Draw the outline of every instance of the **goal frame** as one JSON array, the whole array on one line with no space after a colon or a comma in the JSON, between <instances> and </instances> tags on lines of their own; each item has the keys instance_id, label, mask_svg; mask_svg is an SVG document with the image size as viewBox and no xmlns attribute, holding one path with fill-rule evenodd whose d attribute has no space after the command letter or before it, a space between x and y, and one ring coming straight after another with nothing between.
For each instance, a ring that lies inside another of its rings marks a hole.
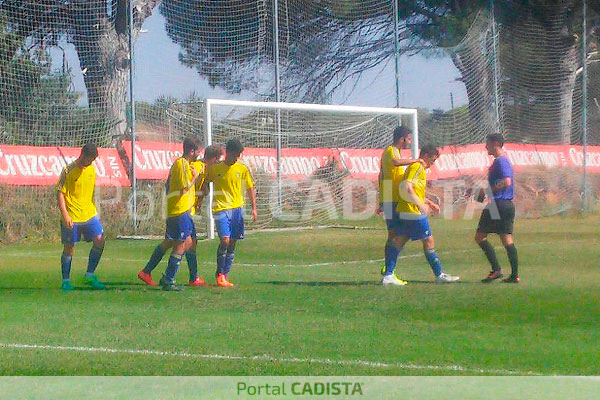
<instances>
[{"instance_id":1,"label":"goal frame","mask_svg":"<svg viewBox=\"0 0 600 400\"><path fill-rule=\"evenodd\" d=\"M245 101L236 100L214 99L209 98L204 101L204 122L205 142L207 146L212 144L212 122L213 110L215 106L227 106L262 109L289 110L293 110L319 112L330 112L354 114L380 114L397 115L399 124L402 116L409 116L411 119L411 127L413 138L411 147L412 157L418 158L419 138L417 109L413 108L364 107L360 106L334 105L330 105L303 103L275 102ZM206 205L207 209L207 235L209 239L214 239L214 220L212 215L213 191L213 186L211 182L210 186L208 200ZM278 111L277 116L278 135L277 146L277 179L279 190L279 197L281 202L281 135L280 114Z\"/></svg>"}]
</instances>

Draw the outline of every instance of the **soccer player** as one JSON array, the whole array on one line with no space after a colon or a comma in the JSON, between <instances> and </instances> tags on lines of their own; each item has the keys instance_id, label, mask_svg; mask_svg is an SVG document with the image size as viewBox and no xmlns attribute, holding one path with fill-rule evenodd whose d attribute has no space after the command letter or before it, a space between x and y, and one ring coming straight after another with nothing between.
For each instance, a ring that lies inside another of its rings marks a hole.
<instances>
[{"instance_id":1,"label":"soccer player","mask_svg":"<svg viewBox=\"0 0 600 400\"><path fill-rule=\"evenodd\" d=\"M103 252L105 242L102 224L99 220L94 202L94 196L96 172L92 164L98 155L97 147L93 144L89 143L84 145L78 158L63 169L56 187L58 205L61 215L61 240L64 246L61 258L62 284L62 290L69 291L74 289L70 282L70 273L75 243L80 242L82 233L85 241L94 243L89 253L88 266L83 281L93 289L105 289L105 285L98 280L95 273Z\"/></svg>"},{"instance_id":2,"label":"soccer player","mask_svg":"<svg viewBox=\"0 0 600 400\"><path fill-rule=\"evenodd\" d=\"M225 287L235 286L228 279L228 274L232 268L235 252L236 242L244 238L244 221L243 214L244 198L243 194L244 188L251 203L251 217L255 223L257 219L256 196L253 179L247 166L237 161L245 148L238 139L230 139L226 144L226 151L225 160L209 167L207 173L204 184L204 191L208 190L208 183L212 182L214 186L213 213L220 242L217 251L217 259L216 282L218 286Z\"/></svg>"},{"instance_id":3,"label":"soccer player","mask_svg":"<svg viewBox=\"0 0 600 400\"><path fill-rule=\"evenodd\" d=\"M494 197L482 212L475 236L476 243L480 246L491 265L492 270L482 281L486 283L502 278L503 275L494 249L487 239L488 233L495 233L499 235L506 250L512 271L510 276L502 281L509 283L516 283L520 282L518 270L518 259L517 252L512 235L515 215L515 207L513 203L514 191L514 173L512 165L503 150L504 140L501 134L492 134L487 137L486 146L489 155L494 156L494 161L490 167L488 173L489 187ZM483 202L485 198L483 189L478 196L478 200ZM491 213L497 209L496 219Z\"/></svg>"},{"instance_id":4,"label":"soccer player","mask_svg":"<svg viewBox=\"0 0 600 400\"><path fill-rule=\"evenodd\" d=\"M457 281L459 277L443 273L441 264L434 247L434 239L431 232L427 216L439 212L439 206L430 200L426 198L426 169L432 165L439 156L439 151L435 146L426 145L421 149L420 158L424 163L416 162L407 167L400 183L400 195L398 199L397 208L398 217L393 224L395 233L394 242L399 254L409 240L421 240L426 258L432 269L437 283L449 283ZM381 283L383 285L393 285L400 286L405 284L394 275L395 263L396 259L388 261Z\"/></svg>"},{"instance_id":5,"label":"soccer player","mask_svg":"<svg viewBox=\"0 0 600 400\"><path fill-rule=\"evenodd\" d=\"M180 291L180 287L175 285L175 277L184 254L191 248L193 235L195 238L195 228L191 216L195 201L195 181L199 175L195 168L189 164L197 159L199 147L197 139L193 137L186 137L183 143L183 155L174 162L170 169L166 184L167 204L167 214L165 240L156 247L145 268L138 273L138 278L152 286L157 285L152 281L151 273L161 260L168 249L172 248L166 271L159 283L164 291Z\"/></svg>"},{"instance_id":6,"label":"soccer player","mask_svg":"<svg viewBox=\"0 0 600 400\"><path fill-rule=\"evenodd\" d=\"M204 198L202 188L206 174L207 168L219 161L222 156L222 147L215 145L210 145L205 150L203 160L198 160L191 163L191 166L199 173L195 183L195 192L196 198L194 206L191 210L191 214L193 215L201 212L201 206ZM206 285L205 281L198 276L197 259L196 251L197 245L197 240L195 232L192 236L192 244L185 254L190 273L189 284L191 286L202 286Z\"/></svg>"},{"instance_id":7,"label":"soccer player","mask_svg":"<svg viewBox=\"0 0 600 400\"><path fill-rule=\"evenodd\" d=\"M395 264L398 256L398 250L394 243L394 235L393 222L397 217L396 208L399 195L399 185L405 170L404 166L408 165L421 160L405 159L401 158L401 149L410 148L412 140L412 132L407 128L403 126L397 126L393 132L393 139L392 144L385 149L381 157L381 161L379 179L379 205L378 214L383 213L386 223L388 233L384 251L385 257L385 262L380 274L385 275L386 265ZM399 279L398 281L406 284L409 282Z\"/></svg>"}]
</instances>

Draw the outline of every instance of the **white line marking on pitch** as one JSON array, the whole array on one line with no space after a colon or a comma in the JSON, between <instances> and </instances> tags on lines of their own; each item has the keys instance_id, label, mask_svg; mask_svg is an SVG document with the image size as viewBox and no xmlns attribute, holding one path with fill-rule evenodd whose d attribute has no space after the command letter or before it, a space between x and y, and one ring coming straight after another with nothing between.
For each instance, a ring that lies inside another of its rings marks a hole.
<instances>
[{"instance_id":1,"label":"white line marking on pitch","mask_svg":"<svg viewBox=\"0 0 600 400\"><path fill-rule=\"evenodd\" d=\"M174 352L154 350L118 349L95 347L58 346L46 345L26 344L14 343L0 343L0 348L43 350L68 351L99 353L124 354L145 355L203 359L249 361L262 361L288 363L308 363L330 365L361 366L375 368L397 368L417 370L454 371L461 372L500 375L541 375L541 374L529 371L527 372L499 369L484 369L470 368L457 365L423 365L408 363L386 363L373 361L353 360L340 360L305 358L277 358L267 355L245 356L210 354L198 354L183 352Z\"/></svg>"},{"instance_id":2,"label":"white line marking on pitch","mask_svg":"<svg viewBox=\"0 0 600 400\"><path fill-rule=\"evenodd\" d=\"M338 261L306 264L291 264L269 263L236 263L236 265L246 267L316 267L336 265L364 264L379 263L385 261L382 257L377 259L363 260ZM44 251L33 253L10 253L1 255L4 257L27 257L52 258L47 256L39 256L42 254L60 254L60 250ZM129 258L124 258L105 256L101 259L108 261L145 263L149 259ZM482 251L478 248L470 248L468 249L461 249L441 251L437 254L446 255L465 253L478 253ZM546 245L555 244L555 241L545 241L543 242L538 242L519 244L517 248L526 247L536 247ZM422 257L422 253L408 254L399 256L398 259L417 258ZM569 243L597 241L592 239L586 239L584 240L568 240ZM87 254L73 257L77 259L88 259ZM495 250L502 250L504 246L495 246Z\"/></svg>"}]
</instances>

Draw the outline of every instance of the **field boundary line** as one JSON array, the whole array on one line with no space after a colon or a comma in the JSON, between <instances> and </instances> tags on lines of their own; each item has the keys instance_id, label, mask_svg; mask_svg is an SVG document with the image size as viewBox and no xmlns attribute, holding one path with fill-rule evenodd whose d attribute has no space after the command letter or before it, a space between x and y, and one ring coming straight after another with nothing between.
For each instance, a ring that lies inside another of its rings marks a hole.
<instances>
[{"instance_id":1,"label":"field boundary line","mask_svg":"<svg viewBox=\"0 0 600 400\"><path fill-rule=\"evenodd\" d=\"M351 260L347 261L341 260L337 261L303 264L263 263L236 263L236 265L244 267L316 267L338 265L367 264L384 262L383 258L360 260ZM4 257L29 257L52 258L44 255L55 255L60 254L60 250L46 250L38 252L26 254L27 253L9 253L1 255ZM440 251L436 253L443 255L447 255L467 253L478 253L482 250L476 247L465 249L460 249ZM149 258L125 258L105 256L101 260L110 261L133 262L146 263ZM542 242L524 243L518 245L518 248L527 247L535 247L553 244L557 241L544 241ZM398 259L418 258L423 256L422 252L400 255ZM595 242L598 240L592 239L582 239L580 240L569 240L568 243L587 242ZM88 255L79 255L72 257L76 259L88 259ZM497 250L503 250L504 246L493 246Z\"/></svg>"},{"instance_id":2,"label":"field boundary line","mask_svg":"<svg viewBox=\"0 0 600 400\"><path fill-rule=\"evenodd\" d=\"M527 375L538 376L543 374L530 371L526 372L513 370L497 369L486 369L470 368L457 365L425 365L410 363L387 363L374 361L356 360L342 360L307 358L279 358L267 355L246 356L213 354L202 354L173 351L175 352L145 349L117 349L101 347L86 347L30 344L16 343L0 343L0 349L19 349L65 351L116 354L128 354L199 359L220 360L251 361L262 361L286 363L299 363L331 365L358 366L376 368L397 368L413 370L450 371L496 375L507 375L522 376Z\"/></svg>"}]
</instances>

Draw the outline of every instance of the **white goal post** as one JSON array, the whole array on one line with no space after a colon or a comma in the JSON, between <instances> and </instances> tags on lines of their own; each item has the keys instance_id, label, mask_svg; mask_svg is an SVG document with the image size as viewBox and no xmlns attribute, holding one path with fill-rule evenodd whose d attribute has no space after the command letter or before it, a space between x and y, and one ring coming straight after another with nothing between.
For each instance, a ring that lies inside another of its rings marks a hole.
<instances>
[{"instance_id":1,"label":"white goal post","mask_svg":"<svg viewBox=\"0 0 600 400\"><path fill-rule=\"evenodd\" d=\"M413 158L418 158L419 138L417 110L412 108L363 107L357 106L331 105L297 103L275 102L243 101L216 99L206 99L204 103L204 129L206 146L213 143L215 123L214 119L216 110L220 107L225 107L252 110L276 110L276 130L275 134L276 142L275 146L277 155L276 159L277 171L276 177L279 190L279 202L281 202L281 155L282 143L281 114L282 110L328 114L378 115L396 116L399 125L403 116L410 119L410 126L413 136L411 151ZM213 189L211 184L209 197L207 203L207 234L210 239L214 239L214 221L211 213ZM247 148L252 146L246 143Z\"/></svg>"}]
</instances>

